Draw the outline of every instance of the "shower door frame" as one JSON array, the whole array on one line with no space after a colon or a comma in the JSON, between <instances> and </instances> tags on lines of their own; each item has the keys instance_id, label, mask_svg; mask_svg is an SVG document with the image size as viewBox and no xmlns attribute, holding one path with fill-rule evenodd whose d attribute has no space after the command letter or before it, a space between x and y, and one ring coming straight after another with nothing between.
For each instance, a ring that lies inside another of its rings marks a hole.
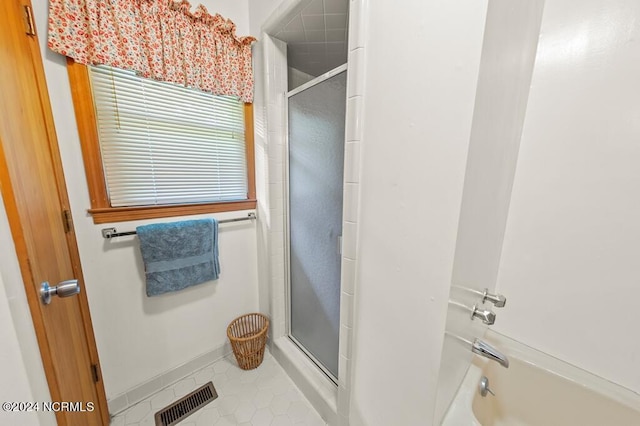
<instances>
[{"instance_id":1,"label":"shower door frame","mask_svg":"<svg viewBox=\"0 0 640 426\"><path fill-rule=\"evenodd\" d=\"M284 256L285 278L285 334L301 352L305 354L336 387L338 386L338 377L333 375L330 371L293 336L291 330L291 279L290 256L290 203L289 190L290 186L289 173L289 154L290 150L289 131L289 99L294 96L327 80L343 72L347 72L347 62L295 88L285 93L284 112L285 149L284 162L284 229ZM344 187L343 189L343 209L344 207ZM342 280L340 280L340 288L342 288ZM348 100L345 95L345 102ZM342 254L342 247L340 251Z\"/></svg>"}]
</instances>

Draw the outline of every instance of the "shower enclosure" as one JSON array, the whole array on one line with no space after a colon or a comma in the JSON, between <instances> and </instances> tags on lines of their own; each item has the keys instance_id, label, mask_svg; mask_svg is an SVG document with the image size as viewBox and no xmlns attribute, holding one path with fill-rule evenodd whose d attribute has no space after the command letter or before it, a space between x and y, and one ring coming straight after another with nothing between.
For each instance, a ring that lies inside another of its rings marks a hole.
<instances>
[{"instance_id":1,"label":"shower enclosure","mask_svg":"<svg viewBox=\"0 0 640 426\"><path fill-rule=\"evenodd\" d=\"M346 96L346 65L343 65L287 93L288 126L287 191L288 216L287 227L288 315L288 333L293 342L336 383L338 372L338 349L340 322L339 316L343 195L343 176Z\"/></svg>"}]
</instances>

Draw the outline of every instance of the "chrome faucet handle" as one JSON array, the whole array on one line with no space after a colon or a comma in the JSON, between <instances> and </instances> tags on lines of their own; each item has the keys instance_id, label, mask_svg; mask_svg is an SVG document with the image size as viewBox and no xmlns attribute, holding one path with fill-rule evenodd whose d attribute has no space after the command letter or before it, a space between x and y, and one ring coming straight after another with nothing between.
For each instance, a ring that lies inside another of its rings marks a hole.
<instances>
[{"instance_id":1,"label":"chrome faucet handle","mask_svg":"<svg viewBox=\"0 0 640 426\"><path fill-rule=\"evenodd\" d=\"M498 294L493 294L489 293L487 288L485 288L483 292L482 304L483 303L487 301L491 302L495 307L504 307L506 303L506 297L502 295Z\"/></svg>"},{"instance_id":2,"label":"chrome faucet handle","mask_svg":"<svg viewBox=\"0 0 640 426\"><path fill-rule=\"evenodd\" d=\"M491 325L495 323L496 314L490 310L484 309L479 309L477 305L474 305L472 309L472 313L471 317L472 319L476 318L481 319L484 324Z\"/></svg>"}]
</instances>

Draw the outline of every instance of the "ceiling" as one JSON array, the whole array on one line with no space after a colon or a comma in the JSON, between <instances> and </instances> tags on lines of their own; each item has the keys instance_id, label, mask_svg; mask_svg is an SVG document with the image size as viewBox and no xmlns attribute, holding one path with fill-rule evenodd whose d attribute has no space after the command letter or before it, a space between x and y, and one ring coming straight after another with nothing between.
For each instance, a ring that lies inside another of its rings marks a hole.
<instances>
[{"instance_id":1,"label":"ceiling","mask_svg":"<svg viewBox=\"0 0 640 426\"><path fill-rule=\"evenodd\" d=\"M334 68L347 62L348 10L349 0L311 0L305 7L297 11L290 17L284 21L285 25L273 36L287 43L288 65L312 76L319 76Z\"/></svg>"}]
</instances>

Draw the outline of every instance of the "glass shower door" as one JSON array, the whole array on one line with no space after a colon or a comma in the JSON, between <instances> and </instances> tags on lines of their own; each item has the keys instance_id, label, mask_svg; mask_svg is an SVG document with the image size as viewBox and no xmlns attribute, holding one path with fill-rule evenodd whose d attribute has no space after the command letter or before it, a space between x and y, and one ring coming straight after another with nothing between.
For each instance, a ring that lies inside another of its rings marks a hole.
<instances>
[{"instance_id":1,"label":"glass shower door","mask_svg":"<svg viewBox=\"0 0 640 426\"><path fill-rule=\"evenodd\" d=\"M290 336L310 357L335 379L338 374L339 314L343 194L343 177L346 93L346 70L329 77L319 77L317 83L300 91L295 89L288 96L288 142L289 260Z\"/></svg>"}]
</instances>

